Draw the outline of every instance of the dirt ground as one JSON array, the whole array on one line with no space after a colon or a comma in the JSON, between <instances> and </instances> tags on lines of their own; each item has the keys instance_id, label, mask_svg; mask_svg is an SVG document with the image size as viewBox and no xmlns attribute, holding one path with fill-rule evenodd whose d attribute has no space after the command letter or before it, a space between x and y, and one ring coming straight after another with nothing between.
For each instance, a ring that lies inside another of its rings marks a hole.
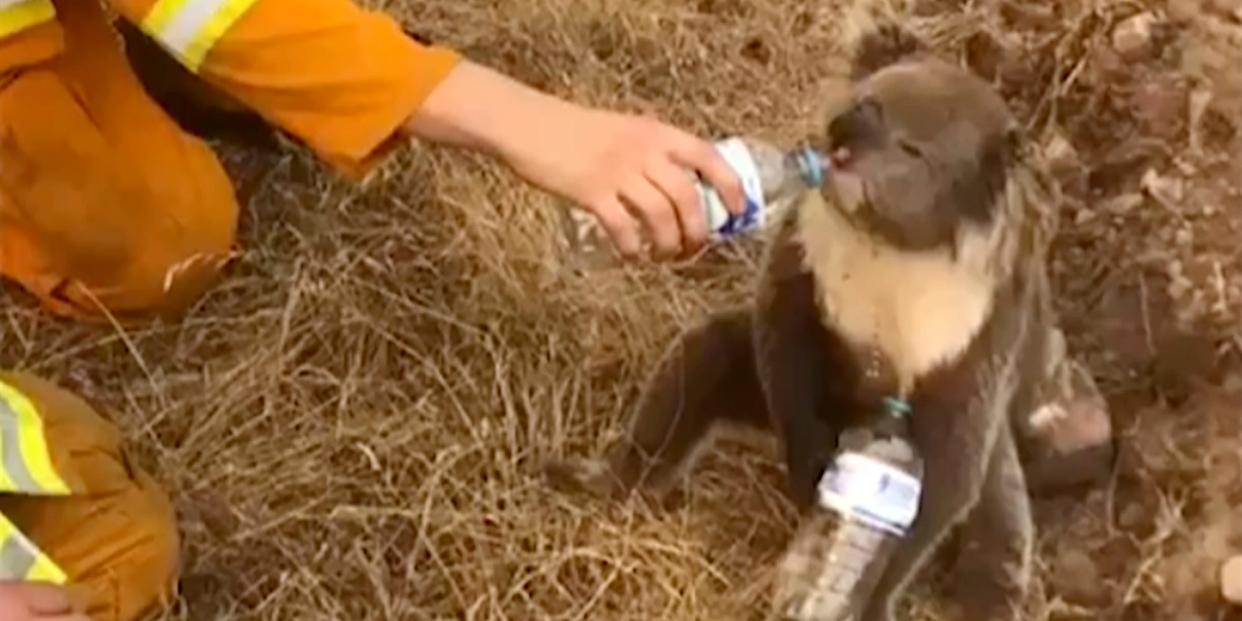
<instances>
[{"instance_id":1,"label":"dirt ground","mask_svg":"<svg viewBox=\"0 0 1242 621\"><path fill-rule=\"evenodd\" d=\"M0 366L28 369L60 382L107 408L146 465L173 493L183 529L185 562L182 598L168 619L290 620L575 619L754 619L766 598L771 566L792 530L792 511L778 491L781 471L771 445L722 442L691 475L676 506L592 502L550 494L536 473L543 458L599 450L611 437L664 343L715 305L744 297L756 254L748 247L684 265L650 265L583 278L562 268L556 244L556 201L522 185L492 161L422 145L395 158L362 187L352 187L294 147L273 157L219 145L244 199L240 261L183 322L118 331L53 320L13 287L0 290ZM1242 2L1068 0L1060 2L922 2L909 24L995 82L1058 164L1068 197L1053 269L1072 348L1089 363L1111 403L1124 452L1108 485L1039 502L1039 580L1030 602L1031 620L1242 620L1217 599L1217 564L1242 549L1242 374L1239 168L1237 122L1242 116ZM840 2L709 0L391 0L384 5L413 29L541 87L585 103L649 112L712 137L739 132L788 143L822 126L819 109L839 57ZM946 619L934 569L910 598L915 619Z\"/></svg>"}]
</instances>

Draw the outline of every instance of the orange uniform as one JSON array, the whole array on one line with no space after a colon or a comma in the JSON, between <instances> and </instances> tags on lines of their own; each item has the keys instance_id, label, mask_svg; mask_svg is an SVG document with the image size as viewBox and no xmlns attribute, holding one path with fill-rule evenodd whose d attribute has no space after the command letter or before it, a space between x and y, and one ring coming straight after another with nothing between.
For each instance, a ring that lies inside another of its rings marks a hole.
<instances>
[{"instance_id":1,"label":"orange uniform","mask_svg":"<svg viewBox=\"0 0 1242 621\"><path fill-rule=\"evenodd\" d=\"M105 311L122 320L181 312L214 282L234 247L238 208L230 182L215 156L203 142L183 132L144 91L129 64L99 0L0 0L0 276L18 283L55 313L81 319L100 319ZM360 9L348 0L110 0L111 9L137 26L187 69L303 142L326 161L351 174L363 171L384 154L394 133L457 61L454 51L415 43L388 16ZM123 458L116 431L90 407L56 387L27 376L0 374L0 578L65 583L96 620L129 621L155 609L170 592L176 577L176 527L167 496Z\"/></svg>"},{"instance_id":2,"label":"orange uniform","mask_svg":"<svg viewBox=\"0 0 1242 621\"><path fill-rule=\"evenodd\" d=\"M233 246L238 210L230 183L212 152L198 139L185 133L142 91L97 0L0 0L0 245L0 274L18 282L56 312L79 317L99 317L101 305L118 316L154 311L176 313L210 286ZM457 60L453 51L415 43L390 17L360 9L347 0L112 0L113 9L142 29L204 81L228 93L344 171L357 172L375 163L394 133Z\"/></svg>"},{"instance_id":3,"label":"orange uniform","mask_svg":"<svg viewBox=\"0 0 1242 621\"><path fill-rule=\"evenodd\" d=\"M130 621L157 610L173 596L180 555L174 512L168 498L149 476L127 461L117 431L84 401L49 383L25 374L0 373L0 579L41 581L65 585L73 602L96 621Z\"/></svg>"}]
</instances>

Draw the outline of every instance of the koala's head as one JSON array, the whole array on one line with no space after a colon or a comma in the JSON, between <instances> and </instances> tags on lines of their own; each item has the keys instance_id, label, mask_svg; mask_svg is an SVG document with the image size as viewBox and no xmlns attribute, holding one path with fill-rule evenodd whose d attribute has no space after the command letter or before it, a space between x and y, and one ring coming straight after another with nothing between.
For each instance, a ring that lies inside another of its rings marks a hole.
<instances>
[{"instance_id":1,"label":"koala's head","mask_svg":"<svg viewBox=\"0 0 1242 621\"><path fill-rule=\"evenodd\" d=\"M932 57L915 37L891 25L864 34L856 46L849 97L832 113L821 146L829 157L830 165L824 190L831 203L858 225L864 226L894 246L912 250L927 249L952 244L963 227L986 227L996 215L997 195L1002 192L1020 140L1015 121L1002 98L984 80L950 63Z\"/></svg>"}]
</instances>

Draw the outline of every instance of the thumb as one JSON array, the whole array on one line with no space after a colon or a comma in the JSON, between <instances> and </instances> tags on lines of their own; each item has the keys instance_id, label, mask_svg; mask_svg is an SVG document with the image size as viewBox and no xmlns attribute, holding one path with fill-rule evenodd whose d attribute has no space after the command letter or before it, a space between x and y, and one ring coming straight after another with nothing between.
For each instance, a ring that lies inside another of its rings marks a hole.
<instances>
[{"instance_id":1,"label":"thumb","mask_svg":"<svg viewBox=\"0 0 1242 621\"><path fill-rule=\"evenodd\" d=\"M69 614L72 610L72 605L66 590L55 585L42 583L32 583L17 581L0 581L0 602L5 602L5 609L12 611L9 607L14 606L31 614L39 616Z\"/></svg>"}]
</instances>

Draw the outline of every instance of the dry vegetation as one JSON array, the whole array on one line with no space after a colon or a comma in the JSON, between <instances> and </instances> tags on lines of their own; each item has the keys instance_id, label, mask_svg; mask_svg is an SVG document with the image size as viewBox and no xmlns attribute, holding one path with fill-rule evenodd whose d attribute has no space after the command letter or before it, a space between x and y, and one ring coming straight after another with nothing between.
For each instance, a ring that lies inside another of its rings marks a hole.
<instances>
[{"instance_id":1,"label":"dry vegetation","mask_svg":"<svg viewBox=\"0 0 1242 621\"><path fill-rule=\"evenodd\" d=\"M0 363L52 377L107 407L147 466L172 490L181 518L186 556L182 600L171 619L746 619L766 596L768 569L790 532L790 511L777 490L780 472L769 445L723 444L692 474L680 503L657 508L640 499L614 506L546 492L534 469L547 456L598 449L613 432L663 343L716 302L739 299L747 289L753 249L691 266L652 266L584 279L558 268L553 201L523 186L491 162L423 146L398 157L363 188L349 187L300 152L265 158L221 145L246 199L240 262L185 321L118 332L53 321L12 288L4 292ZM1074 346L1088 359L1112 401L1126 451L1109 486L1040 503L1040 585L1031 604L1032 619L1237 620L1216 601L1215 568L1228 549L1238 551L1242 498L1238 445L1242 382L1236 378L1240 289L1237 136L1242 5L1236 2L1071 0L1062 2L927 2L912 23L1000 85L1031 129L1058 156L1070 196L1055 271ZM583 102L654 113L707 135L743 132L789 142L817 128L818 104L837 53L839 2L712 0L389 0L387 7L414 28L534 84ZM1145 10L1157 18L1148 51L1125 57L1116 25ZM916 595L918 618L939 618L933 581Z\"/></svg>"}]
</instances>

